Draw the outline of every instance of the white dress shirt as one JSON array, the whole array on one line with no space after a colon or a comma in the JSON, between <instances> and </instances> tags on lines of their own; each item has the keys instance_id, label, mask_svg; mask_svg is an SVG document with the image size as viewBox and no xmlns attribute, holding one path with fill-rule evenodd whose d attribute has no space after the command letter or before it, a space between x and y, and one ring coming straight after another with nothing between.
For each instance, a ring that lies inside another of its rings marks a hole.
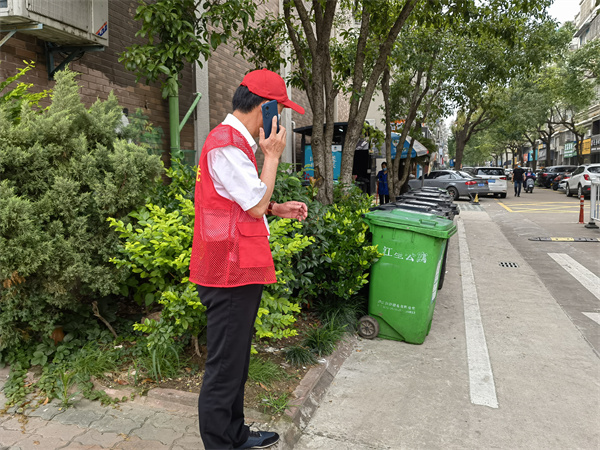
<instances>
[{"instance_id":1,"label":"white dress shirt","mask_svg":"<svg viewBox=\"0 0 600 450\"><path fill-rule=\"evenodd\" d=\"M264 196L268 187L262 182L257 173L255 166L244 152L235 146L227 146L213 149L208 155L208 169L216 191L221 196L239 204L242 209L246 211L257 205ZM234 115L228 114L222 124L230 126L242 134L255 154L258 147L256 142L247 129ZM266 217L264 217L265 223L269 230Z\"/></svg>"}]
</instances>

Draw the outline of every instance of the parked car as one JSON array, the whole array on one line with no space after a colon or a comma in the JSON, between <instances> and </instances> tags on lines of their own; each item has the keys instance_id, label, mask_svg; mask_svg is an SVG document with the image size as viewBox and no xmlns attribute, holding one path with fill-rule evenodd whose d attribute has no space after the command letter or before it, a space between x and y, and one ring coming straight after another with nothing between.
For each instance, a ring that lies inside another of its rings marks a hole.
<instances>
[{"instance_id":1,"label":"parked car","mask_svg":"<svg viewBox=\"0 0 600 450\"><path fill-rule=\"evenodd\" d=\"M503 168L501 167L488 167L483 166L479 167L473 167L464 170L474 176L480 178L484 178L488 180L490 194L504 198L506 198L507 192L507 177Z\"/></svg>"},{"instance_id":2,"label":"parked car","mask_svg":"<svg viewBox=\"0 0 600 450\"><path fill-rule=\"evenodd\" d=\"M562 165L558 166L551 166L547 167L539 174L538 181L538 185L548 188L552 187L552 182L555 177L563 174L566 172L571 172L577 168L577 166L569 165Z\"/></svg>"},{"instance_id":3,"label":"parked car","mask_svg":"<svg viewBox=\"0 0 600 450\"><path fill-rule=\"evenodd\" d=\"M423 186L437 187L442 189L446 189L455 201L460 197L469 197L477 195L481 196L489 194L489 185L487 179L477 178L463 171L451 170L437 170L425 175L424 180L422 178L411 180L408 183L411 189L417 189Z\"/></svg>"},{"instance_id":4,"label":"parked car","mask_svg":"<svg viewBox=\"0 0 600 450\"><path fill-rule=\"evenodd\" d=\"M559 184L562 182L566 182L566 180L570 178L571 174L571 172L565 172L564 174L560 174L555 177L552 182L551 186L553 190L558 190ZM564 191L564 186L563 189Z\"/></svg>"},{"instance_id":5,"label":"parked car","mask_svg":"<svg viewBox=\"0 0 600 450\"><path fill-rule=\"evenodd\" d=\"M565 192L566 190L566 185L567 179L564 179L558 182L557 190L561 192Z\"/></svg>"},{"instance_id":6,"label":"parked car","mask_svg":"<svg viewBox=\"0 0 600 450\"><path fill-rule=\"evenodd\" d=\"M600 180L600 163L594 164L585 164L578 167L573 171L570 178L566 181L565 192L567 196L571 196L576 192L578 197L582 195L589 196L591 191L591 184L592 180Z\"/></svg>"}]
</instances>

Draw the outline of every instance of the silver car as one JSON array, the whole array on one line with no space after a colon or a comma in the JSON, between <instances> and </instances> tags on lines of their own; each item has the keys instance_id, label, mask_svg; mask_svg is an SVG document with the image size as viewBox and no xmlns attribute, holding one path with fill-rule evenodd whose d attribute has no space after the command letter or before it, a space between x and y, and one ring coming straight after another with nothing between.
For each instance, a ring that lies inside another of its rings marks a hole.
<instances>
[{"instance_id":1,"label":"silver car","mask_svg":"<svg viewBox=\"0 0 600 450\"><path fill-rule=\"evenodd\" d=\"M474 176L487 179L489 184L490 193L501 198L506 198L507 194L507 177L503 168L501 167L493 167L480 166L463 170Z\"/></svg>"},{"instance_id":2,"label":"silver car","mask_svg":"<svg viewBox=\"0 0 600 450\"><path fill-rule=\"evenodd\" d=\"M417 189L424 186L436 187L447 190L450 195L456 200L460 197L473 197L477 195L481 196L486 195L490 192L487 180L474 177L466 172L453 170L436 170L425 175L424 180L420 178L408 181L411 189Z\"/></svg>"}]
</instances>

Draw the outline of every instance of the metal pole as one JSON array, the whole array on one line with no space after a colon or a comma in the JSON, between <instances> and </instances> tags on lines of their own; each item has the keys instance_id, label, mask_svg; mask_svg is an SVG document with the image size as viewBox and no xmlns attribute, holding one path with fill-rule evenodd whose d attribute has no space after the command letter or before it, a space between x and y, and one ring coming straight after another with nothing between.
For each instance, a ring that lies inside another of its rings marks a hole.
<instances>
[{"instance_id":1,"label":"metal pole","mask_svg":"<svg viewBox=\"0 0 600 450\"><path fill-rule=\"evenodd\" d=\"M589 222L584 227L588 228L598 229L599 228L595 223L595 219L600 221L600 182L593 181L591 184L590 201L590 218Z\"/></svg>"},{"instance_id":2,"label":"metal pole","mask_svg":"<svg viewBox=\"0 0 600 450\"><path fill-rule=\"evenodd\" d=\"M186 114L179 125L179 132L181 132L187 121L192 113L196 107L198 103L201 98L202 94L198 92L195 93L196 97L193 103L190 107Z\"/></svg>"},{"instance_id":3,"label":"metal pole","mask_svg":"<svg viewBox=\"0 0 600 450\"><path fill-rule=\"evenodd\" d=\"M178 87L177 83L175 81L173 89L174 92L170 93L168 98L169 106L169 119L170 141L170 154L171 158L181 158L180 146L179 123L179 110Z\"/></svg>"}]
</instances>

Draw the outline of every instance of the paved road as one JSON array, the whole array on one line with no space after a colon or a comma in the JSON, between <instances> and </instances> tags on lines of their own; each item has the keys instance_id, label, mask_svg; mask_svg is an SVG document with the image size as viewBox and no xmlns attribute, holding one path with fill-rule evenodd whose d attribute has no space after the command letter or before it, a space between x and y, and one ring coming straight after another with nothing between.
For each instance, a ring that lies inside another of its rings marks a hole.
<instances>
[{"instance_id":1,"label":"paved road","mask_svg":"<svg viewBox=\"0 0 600 450\"><path fill-rule=\"evenodd\" d=\"M598 450L600 446L600 362L597 351L598 324L582 313L598 313L598 259L600 243L533 242L528 237L600 237L598 230L589 230L578 224L577 201L539 188L531 194L503 199L482 198L480 207L462 201L458 234L451 238L445 285L439 294L431 332L422 346L384 340L362 340L341 368L318 410L305 428L296 449L573 449ZM578 268L577 279L565 266ZM558 263L549 254L561 255ZM558 207L564 212L549 211Z\"/></svg>"},{"instance_id":2,"label":"paved road","mask_svg":"<svg viewBox=\"0 0 600 450\"><path fill-rule=\"evenodd\" d=\"M600 230L591 229L579 224L580 200L549 189L536 188L532 194L522 194L517 198L510 194L506 199L498 200L484 199L482 205L521 256L533 269L555 299L596 352L600 356L600 285L598 279L600 275L600 242L588 242L532 241L528 238L543 237L568 238L600 238ZM584 201L584 223L589 223L589 199ZM583 280L587 278L587 282L578 282L576 276Z\"/></svg>"}]
</instances>

